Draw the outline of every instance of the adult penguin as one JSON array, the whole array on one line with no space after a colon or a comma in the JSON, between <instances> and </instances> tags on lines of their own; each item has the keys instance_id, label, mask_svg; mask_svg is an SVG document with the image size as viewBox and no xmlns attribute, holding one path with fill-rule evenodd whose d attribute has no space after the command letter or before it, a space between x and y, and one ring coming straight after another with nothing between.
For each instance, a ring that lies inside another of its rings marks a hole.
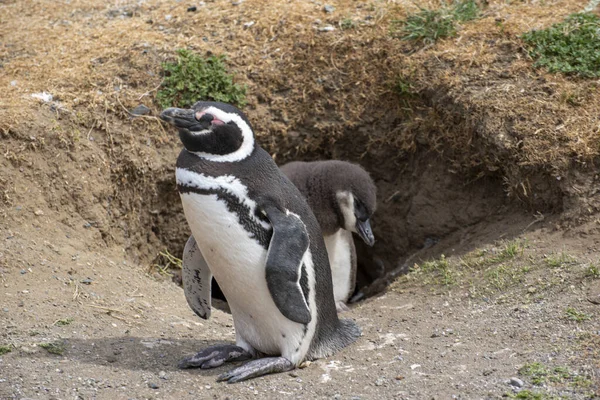
<instances>
[{"instance_id":1,"label":"adult penguin","mask_svg":"<svg viewBox=\"0 0 600 400\"><path fill-rule=\"evenodd\" d=\"M210 282L213 275L229 302L236 333L236 344L211 346L182 361L180 367L214 368L228 361L253 360L219 376L218 380L232 383L271 373L291 370L307 359L314 359L330 355L356 340L361 332L352 320L338 320L334 301L330 269L325 246L318 223L308 205L296 187L282 174L269 155L256 143L251 125L243 113L231 105L214 102L198 102L190 109L169 108L162 112L161 118L177 127L184 147L177 160L176 177L185 215L193 235L185 249L183 279L185 295L192 309L204 319L210 315Z\"/></svg>"}]
</instances>

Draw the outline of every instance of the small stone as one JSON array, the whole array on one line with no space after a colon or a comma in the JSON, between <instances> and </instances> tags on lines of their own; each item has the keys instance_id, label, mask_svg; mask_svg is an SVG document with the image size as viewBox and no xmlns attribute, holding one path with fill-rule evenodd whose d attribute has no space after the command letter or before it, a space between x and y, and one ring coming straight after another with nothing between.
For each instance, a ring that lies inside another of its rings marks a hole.
<instances>
[{"instance_id":1,"label":"small stone","mask_svg":"<svg viewBox=\"0 0 600 400\"><path fill-rule=\"evenodd\" d=\"M155 384L157 383L150 382L149 384L148 382L148 387L152 389L159 389L159 385Z\"/></svg>"},{"instance_id":2,"label":"small stone","mask_svg":"<svg viewBox=\"0 0 600 400\"><path fill-rule=\"evenodd\" d=\"M149 108L143 104L140 104L132 110L131 109L131 114L136 115L146 115L150 113L151 112L150 108Z\"/></svg>"},{"instance_id":3,"label":"small stone","mask_svg":"<svg viewBox=\"0 0 600 400\"><path fill-rule=\"evenodd\" d=\"M17 206L14 208L18 211L21 211L22 210L22 206Z\"/></svg>"},{"instance_id":4,"label":"small stone","mask_svg":"<svg viewBox=\"0 0 600 400\"><path fill-rule=\"evenodd\" d=\"M434 332L431 336L431 338L435 338L440 337L440 334L436 332Z\"/></svg>"},{"instance_id":5,"label":"small stone","mask_svg":"<svg viewBox=\"0 0 600 400\"><path fill-rule=\"evenodd\" d=\"M386 381L382 378L378 378L375 382L375 385L378 386L382 386L385 382Z\"/></svg>"},{"instance_id":6,"label":"small stone","mask_svg":"<svg viewBox=\"0 0 600 400\"><path fill-rule=\"evenodd\" d=\"M330 25L328 25L324 26L317 29L321 32L330 32L335 30L335 28L334 27Z\"/></svg>"},{"instance_id":7,"label":"small stone","mask_svg":"<svg viewBox=\"0 0 600 400\"><path fill-rule=\"evenodd\" d=\"M307 360L308 361L305 361L299 365L299 368L302 369L306 368L312 364L312 362Z\"/></svg>"},{"instance_id":8,"label":"small stone","mask_svg":"<svg viewBox=\"0 0 600 400\"><path fill-rule=\"evenodd\" d=\"M234 1L231 3L233 6L237 6L241 4L242 4L243 0L237 0L239 1Z\"/></svg>"},{"instance_id":9,"label":"small stone","mask_svg":"<svg viewBox=\"0 0 600 400\"><path fill-rule=\"evenodd\" d=\"M404 376L400 375L399 375L394 378L397 380L404 380L405 378Z\"/></svg>"},{"instance_id":10,"label":"small stone","mask_svg":"<svg viewBox=\"0 0 600 400\"><path fill-rule=\"evenodd\" d=\"M323 10L327 13L333 13L335 11L335 7L331 5L325 5L323 8Z\"/></svg>"},{"instance_id":11,"label":"small stone","mask_svg":"<svg viewBox=\"0 0 600 400\"><path fill-rule=\"evenodd\" d=\"M295 372L290 372L289 375L290 376L294 378L297 378L299 375Z\"/></svg>"},{"instance_id":12,"label":"small stone","mask_svg":"<svg viewBox=\"0 0 600 400\"><path fill-rule=\"evenodd\" d=\"M26 273L27 271L24 269L23 268L20 272L22 275Z\"/></svg>"},{"instance_id":13,"label":"small stone","mask_svg":"<svg viewBox=\"0 0 600 400\"><path fill-rule=\"evenodd\" d=\"M531 286L526 290L530 293L534 293L536 292L536 288L532 286Z\"/></svg>"},{"instance_id":14,"label":"small stone","mask_svg":"<svg viewBox=\"0 0 600 400\"><path fill-rule=\"evenodd\" d=\"M510 380L509 384L512 386L520 388L523 387L524 383L523 381L518 378L514 377L513 376Z\"/></svg>"},{"instance_id":15,"label":"small stone","mask_svg":"<svg viewBox=\"0 0 600 400\"><path fill-rule=\"evenodd\" d=\"M255 24L255 21L251 21L244 23L243 26L244 29L248 29L249 28Z\"/></svg>"},{"instance_id":16,"label":"small stone","mask_svg":"<svg viewBox=\"0 0 600 400\"><path fill-rule=\"evenodd\" d=\"M43 211L38 209L39 210L37 210L33 213L37 216L41 216L45 214L44 213Z\"/></svg>"},{"instance_id":17,"label":"small stone","mask_svg":"<svg viewBox=\"0 0 600 400\"><path fill-rule=\"evenodd\" d=\"M160 371L158 375L160 379L167 380L168 378L168 377L165 371Z\"/></svg>"},{"instance_id":18,"label":"small stone","mask_svg":"<svg viewBox=\"0 0 600 400\"><path fill-rule=\"evenodd\" d=\"M173 17L172 15L168 14L169 15L165 15L165 19L166 21L170 21Z\"/></svg>"},{"instance_id":19,"label":"small stone","mask_svg":"<svg viewBox=\"0 0 600 400\"><path fill-rule=\"evenodd\" d=\"M90 285L93 281L92 279L88 277L88 278L81 280L80 282L87 285Z\"/></svg>"},{"instance_id":20,"label":"small stone","mask_svg":"<svg viewBox=\"0 0 600 400\"><path fill-rule=\"evenodd\" d=\"M191 6L187 8L187 12L193 12L197 11L197 7L195 6Z\"/></svg>"},{"instance_id":21,"label":"small stone","mask_svg":"<svg viewBox=\"0 0 600 400\"><path fill-rule=\"evenodd\" d=\"M7 308L3 308L4 313L5 312L9 312L9 309Z\"/></svg>"},{"instance_id":22,"label":"small stone","mask_svg":"<svg viewBox=\"0 0 600 400\"><path fill-rule=\"evenodd\" d=\"M18 82L19 81L14 80L10 82L11 86L16 86Z\"/></svg>"},{"instance_id":23,"label":"small stone","mask_svg":"<svg viewBox=\"0 0 600 400\"><path fill-rule=\"evenodd\" d=\"M482 372L483 376L488 376L495 372L495 369L490 369L492 370L485 370Z\"/></svg>"}]
</instances>

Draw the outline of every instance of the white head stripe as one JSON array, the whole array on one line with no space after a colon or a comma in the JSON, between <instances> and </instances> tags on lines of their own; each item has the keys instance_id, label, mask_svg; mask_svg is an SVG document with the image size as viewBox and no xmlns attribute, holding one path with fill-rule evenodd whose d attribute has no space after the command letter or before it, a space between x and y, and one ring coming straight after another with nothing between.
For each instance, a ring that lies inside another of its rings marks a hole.
<instances>
[{"instance_id":1,"label":"white head stripe","mask_svg":"<svg viewBox=\"0 0 600 400\"><path fill-rule=\"evenodd\" d=\"M239 149L232 153L221 155L202 152L194 152L192 153L202 158L217 162L235 162L244 159L250 155L254 148L254 137L251 128L241 116L235 113L229 113L212 106L202 110L204 112L212 115L226 124L233 121L240 129L242 133L242 144Z\"/></svg>"}]
</instances>

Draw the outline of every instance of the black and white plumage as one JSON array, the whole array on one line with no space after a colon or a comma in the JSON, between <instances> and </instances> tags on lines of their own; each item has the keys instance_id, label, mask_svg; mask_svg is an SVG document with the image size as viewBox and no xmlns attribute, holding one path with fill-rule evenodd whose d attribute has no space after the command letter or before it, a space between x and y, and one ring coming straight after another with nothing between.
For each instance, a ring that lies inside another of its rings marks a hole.
<instances>
[{"instance_id":1,"label":"black and white plumage","mask_svg":"<svg viewBox=\"0 0 600 400\"><path fill-rule=\"evenodd\" d=\"M246 117L233 106L214 102L198 102L190 109L169 108L163 111L161 118L177 127L185 148L178 157L176 172L177 184L184 210L192 235L186 246L183 263L183 286L189 305L202 319L210 316L210 283L213 275L229 302L236 333L236 345L212 346L182 361L181 367L213 368L229 361L270 356L251 361L223 375L218 379L234 382L273 372L281 372L294 368L304 360L327 356L353 342L361 333L353 321L338 319L334 303L330 270L325 247L318 223L308 205L296 188L279 170L269 155L255 142L253 131Z\"/></svg>"},{"instance_id":2,"label":"black and white plumage","mask_svg":"<svg viewBox=\"0 0 600 400\"><path fill-rule=\"evenodd\" d=\"M370 223L370 219L376 208L376 186L367 172L359 165L343 161L329 160L312 162L292 162L284 165L280 168L306 198L322 229L331 267L335 301L338 312L347 309L345 304L355 289L357 263L355 247L351 232L357 233L370 247L375 243Z\"/></svg>"}]
</instances>

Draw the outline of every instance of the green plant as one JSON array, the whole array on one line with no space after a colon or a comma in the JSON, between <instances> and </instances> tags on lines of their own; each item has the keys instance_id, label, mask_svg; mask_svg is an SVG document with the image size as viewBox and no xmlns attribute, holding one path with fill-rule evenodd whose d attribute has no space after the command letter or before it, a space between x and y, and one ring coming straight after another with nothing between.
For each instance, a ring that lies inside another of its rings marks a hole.
<instances>
[{"instance_id":1,"label":"green plant","mask_svg":"<svg viewBox=\"0 0 600 400\"><path fill-rule=\"evenodd\" d=\"M64 319L60 319L54 322L54 325L59 326L63 326L70 325L74 320L74 318L70 317Z\"/></svg>"},{"instance_id":2,"label":"green plant","mask_svg":"<svg viewBox=\"0 0 600 400\"><path fill-rule=\"evenodd\" d=\"M444 255L441 255L440 259L431 261L425 262L419 267L419 271L424 274L432 277L434 282L439 284L450 285L455 283L455 278L448 261Z\"/></svg>"},{"instance_id":3,"label":"green plant","mask_svg":"<svg viewBox=\"0 0 600 400\"><path fill-rule=\"evenodd\" d=\"M586 269L585 275L586 277L595 278L600 278L600 269L597 265L593 264L590 264Z\"/></svg>"},{"instance_id":4,"label":"green plant","mask_svg":"<svg viewBox=\"0 0 600 400\"><path fill-rule=\"evenodd\" d=\"M350 29L356 27L356 23L350 18L344 18L344 19L340 21L339 26L340 24L341 29L345 30Z\"/></svg>"},{"instance_id":5,"label":"green plant","mask_svg":"<svg viewBox=\"0 0 600 400\"><path fill-rule=\"evenodd\" d=\"M8 353L12 351L12 347L9 345L0 345L0 355L3 355Z\"/></svg>"},{"instance_id":6,"label":"green plant","mask_svg":"<svg viewBox=\"0 0 600 400\"><path fill-rule=\"evenodd\" d=\"M562 267L576 262L575 258L563 252L562 251L559 255L553 254L545 256L545 262L549 267L554 268Z\"/></svg>"},{"instance_id":7,"label":"green plant","mask_svg":"<svg viewBox=\"0 0 600 400\"><path fill-rule=\"evenodd\" d=\"M441 38L450 37L456 35L456 23L468 21L476 18L479 13L479 8L477 4L474 0L464 0L460 1L455 1L451 4L447 5L435 10L427 9L420 7L418 12L407 16L404 20L392 20L392 32L393 36L400 37L401 39L425 43L425 44L432 43Z\"/></svg>"},{"instance_id":8,"label":"green plant","mask_svg":"<svg viewBox=\"0 0 600 400\"><path fill-rule=\"evenodd\" d=\"M540 393L536 393L528 390L521 390L521 391L515 394L511 393L506 393L506 397L515 399L534 400L544 400L544 395Z\"/></svg>"},{"instance_id":9,"label":"green plant","mask_svg":"<svg viewBox=\"0 0 600 400\"><path fill-rule=\"evenodd\" d=\"M574 321L579 322L583 322L592 318L590 315L583 312L581 312L572 307L568 307L565 311L567 318Z\"/></svg>"},{"instance_id":10,"label":"green plant","mask_svg":"<svg viewBox=\"0 0 600 400\"><path fill-rule=\"evenodd\" d=\"M65 346L64 342L60 341L55 341L57 342L41 343L37 345L43 348L47 351L52 354L61 355L63 354L65 350Z\"/></svg>"},{"instance_id":11,"label":"green plant","mask_svg":"<svg viewBox=\"0 0 600 400\"><path fill-rule=\"evenodd\" d=\"M245 103L246 87L234 83L232 75L228 74L225 63L225 56L211 56L204 58L184 48L177 51L178 58L176 62L163 64L165 76L161 88L157 93L157 100L163 108L175 106L180 107L188 107L200 100L211 100L229 103L242 107Z\"/></svg>"},{"instance_id":12,"label":"green plant","mask_svg":"<svg viewBox=\"0 0 600 400\"><path fill-rule=\"evenodd\" d=\"M584 77L600 77L600 17L591 13L578 13L570 15L564 22L555 24L546 29L530 31L522 35L530 56L535 60L534 67L544 67L554 73L560 72L565 74L578 75Z\"/></svg>"}]
</instances>

